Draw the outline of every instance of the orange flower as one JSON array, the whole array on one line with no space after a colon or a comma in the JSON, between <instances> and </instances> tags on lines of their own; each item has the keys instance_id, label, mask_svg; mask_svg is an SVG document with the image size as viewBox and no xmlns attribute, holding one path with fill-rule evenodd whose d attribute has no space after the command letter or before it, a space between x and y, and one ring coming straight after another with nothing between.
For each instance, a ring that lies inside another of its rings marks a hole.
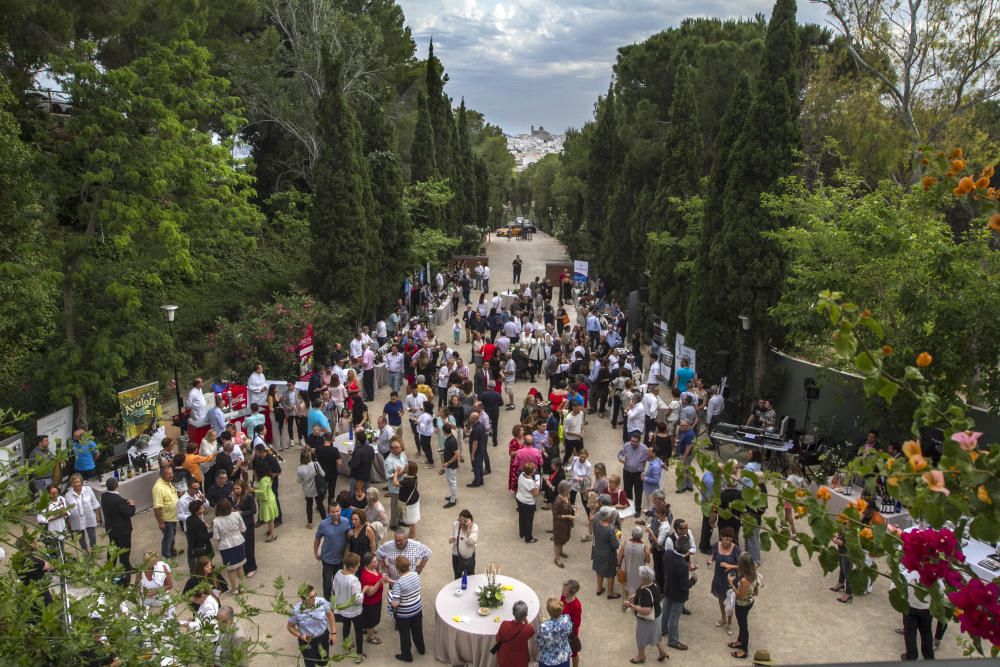
<instances>
[{"instance_id":1,"label":"orange flower","mask_svg":"<svg viewBox=\"0 0 1000 667\"><path fill-rule=\"evenodd\" d=\"M994 213L989 219L988 223L988 227L992 230L1000 233L1000 213Z\"/></svg>"},{"instance_id":2,"label":"orange flower","mask_svg":"<svg viewBox=\"0 0 1000 667\"><path fill-rule=\"evenodd\" d=\"M822 501L825 502L829 501L832 497L832 492L826 485L820 486L816 493L816 497Z\"/></svg>"},{"instance_id":3,"label":"orange flower","mask_svg":"<svg viewBox=\"0 0 1000 667\"><path fill-rule=\"evenodd\" d=\"M913 456L922 454L922 448L919 442L913 440L909 440L904 443L902 449L903 454L909 458L912 458Z\"/></svg>"},{"instance_id":4,"label":"orange flower","mask_svg":"<svg viewBox=\"0 0 1000 667\"><path fill-rule=\"evenodd\" d=\"M923 158L922 160L921 158L921 164L925 166L929 165L929 161L927 158Z\"/></svg>"},{"instance_id":5,"label":"orange flower","mask_svg":"<svg viewBox=\"0 0 1000 667\"><path fill-rule=\"evenodd\" d=\"M889 356L893 353L893 349L891 345L886 345L882 347L882 352L884 356Z\"/></svg>"},{"instance_id":6,"label":"orange flower","mask_svg":"<svg viewBox=\"0 0 1000 667\"><path fill-rule=\"evenodd\" d=\"M859 536L863 539L870 540L874 538L874 534L871 528L865 527L859 532Z\"/></svg>"},{"instance_id":7,"label":"orange flower","mask_svg":"<svg viewBox=\"0 0 1000 667\"><path fill-rule=\"evenodd\" d=\"M890 470L893 468L895 459L891 458L888 458L885 462L884 466L886 470Z\"/></svg>"},{"instance_id":8,"label":"orange flower","mask_svg":"<svg viewBox=\"0 0 1000 667\"><path fill-rule=\"evenodd\" d=\"M977 451L970 451L969 454L970 458L973 463L977 460L979 456L979 452Z\"/></svg>"},{"instance_id":9,"label":"orange flower","mask_svg":"<svg viewBox=\"0 0 1000 667\"><path fill-rule=\"evenodd\" d=\"M863 514L867 507L867 501L860 498L852 504L859 513Z\"/></svg>"},{"instance_id":10,"label":"orange flower","mask_svg":"<svg viewBox=\"0 0 1000 667\"><path fill-rule=\"evenodd\" d=\"M798 505L795 509L795 516L801 518L807 514L807 508L803 505Z\"/></svg>"},{"instance_id":11,"label":"orange flower","mask_svg":"<svg viewBox=\"0 0 1000 667\"><path fill-rule=\"evenodd\" d=\"M955 159L962 159L964 155L962 148L957 147L952 151L951 157Z\"/></svg>"},{"instance_id":12,"label":"orange flower","mask_svg":"<svg viewBox=\"0 0 1000 667\"><path fill-rule=\"evenodd\" d=\"M960 194L966 194L973 191L975 188L975 183L971 177L967 176L961 178L956 189L962 193Z\"/></svg>"},{"instance_id":13,"label":"orange flower","mask_svg":"<svg viewBox=\"0 0 1000 667\"><path fill-rule=\"evenodd\" d=\"M916 472L918 472L928 467L928 465L926 461L922 455L917 455L910 458L909 463L912 469Z\"/></svg>"},{"instance_id":14,"label":"orange flower","mask_svg":"<svg viewBox=\"0 0 1000 667\"><path fill-rule=\"evenodd\" d=\"M887 485L892 486L898 486L898 478L895 476L889 476L886 481Z\"/></svg>"},{"instance_id":15,"label":"orange flower","mask_svg":"<svg viewBox=\"0 0 1000 667\"><path fill-rule=\"evenodd\" d=\"M797 489L795 494L797 498L804 498L807 494L807 493L804 489L798 488L800 489Z\"/></svg>"},{"instance_id":16,"label":"orange flower","mask_svg":"<svg viewBox=\"0 0 1000 667\"><path fill-rule=\"evenodd\" d=\"M843 513L839 513L837 517L837 521L842 525L846 526L849 522L849 521L848 517Z\"/></svg>"},{"instance_id":17,"label":"orange flower","mask_svg":"<svg viewBox=\"0 0 1000 667\"><path fill-rule=\"evenodd\" d=\"M920 353L916 358L916 366L923 368L927 367L931 365L933 361L933 357L929 353L925 351Z\"/></svg>"},{"instance_id":18,"label":"orange flower","mask_svg":"<svg viewBox=\"0 0 1000 667\"><path fill-rule=\"evenodd\" d=\"M957 159L952 161L950 165L953 172L958 173L962 172L966 168L966 164L962 159Z\"/></svg>"},{"instance_id":19,"label":"orange flower","mask_svg":"<svg viewBox=\"0 0 1000 667\"><path fill-rule=\"evenodd\" d=\"M951 170L947 170L949 171L945 172L944 177L947 179L951 179L955 174Z\"/></svg>"},{"instance_id":20,"label":"orange flower","mask_svg":"<svg viewBox=\"0 0 1000 667\"><path fill-rule=\"evenodd\" d=\"M866 308L860 313L860 317L865 318L871 318L872 314L871 310Z\"/></svg>"},{"instance_id":21,"label":"orange flower","mask_svg":"<svg viewBox=\"0 0 1000 667\"><path fill-rule=\"evenodd\" d=\"M976 189L986 189L989 185L991 179L984 177L982 177L975 182Z\"/></svg>"},{"instance_id":22,"label":"orange flower","mask_svg":"<svg viewBox=\"0 0 1000 667\"><path fill-rule=\"evenodd\" d=\"M923 474L922 478L931 491L944 494L946 496L951 495L945 484L945 478L943 472L939 470L932 470Z\"/></svg>"},{"instance_id":23,"label":"orange flower","mask_svg":"<svg viewBox=\"0 0 1000 667\"><path fill-rule=\"evenodd\" d=\"M982 176L989 179L992 179L995 173L994 166L990 166L986 167L982 170Z\"/></svg>"},{"instance_id":24,"label":"orange flower","mask_svg":"<svg viewBox=\"0 0 1000 667\"><path fill-rule=\"evenodd\" d=\"M992 504L992 500L989 494L984 485L980 485L977 490L977 499L986 504Z\"/></svg>"}]
</instances>

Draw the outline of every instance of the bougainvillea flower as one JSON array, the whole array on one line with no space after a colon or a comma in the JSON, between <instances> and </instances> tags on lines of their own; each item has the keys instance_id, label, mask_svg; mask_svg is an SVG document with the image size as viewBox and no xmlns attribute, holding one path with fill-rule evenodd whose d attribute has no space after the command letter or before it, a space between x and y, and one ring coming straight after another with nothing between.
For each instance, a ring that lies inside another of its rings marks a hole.
<instances>
[{"instance_id":1,"label":"bougainvillea flower","mask_svg":"<svg viewBox=\"0 0 1000 667\"><path fill-rule=\"evenodd\" d=\"M963 587L947 594L949 600L961 613L956 613L962 632L989 641L995 646L1000 646L1000 599L1000 588L994 583L985 582L977 578L971 578Z\"/></svg>"},{"instance_id":2,"label":"bougainvillea flower","mask_svg":"<svg viewBox=\"0 0 1000 667\"><path fill-rule=\"evenodd\" d=\"M950 529L924 529L905 532L900 535L903 545L901 563L907 570L915 571L919 574L921 586L929 586L941 579L953 587L958 587L964 581L961 573L952 566L954 562L964 562L965 558L959 547L958 541Z\"/></svg>"},{"instance_id":3,"label":"bougainvillea flower","mask_svg":"<svg viewBox=\"0 0 1000 667\"><path fill-rule=\"evenodd\" d=\"M903 443L902 450L903 454L909 458L914 456L922 454L922 449L919 442L913 440L909 440Z\"/></svg>"},{"instance_id":4,"label":"bougainvillea flower","mask_svg":"<svg viewBox=\"0 0 1000 667\"><path fill-rule=\"evenodd\" d=\"M932 470L921 476L931 491L944 494L945 495L951 495L945 484L945 478L942 471L938 470Z\"/></svg>"},{"instance_id":5,"label":"bougainvillea flower","mask_svg":"<svg viewBox=\"0 0 1000 667\"><path fill-rule=\"evenodd\" d=\"M978 448L978 439L982 436L982 432L975 432L967 430L963 432L957 432L952 435L951 439L959 444L960 448L966 451L972 451Z\"/></svg>"},{"instance_id":6,"label":"bougainvillea flower","mask_svg":"<svg viewBox=\"0 0 1000 667\"><path fill-rule=\"evenodd\" d=\"M922 455L916 455L909 458L909 463L914 472L918 472L928 467L928 464Z\"/></svg>"}]
</instances>

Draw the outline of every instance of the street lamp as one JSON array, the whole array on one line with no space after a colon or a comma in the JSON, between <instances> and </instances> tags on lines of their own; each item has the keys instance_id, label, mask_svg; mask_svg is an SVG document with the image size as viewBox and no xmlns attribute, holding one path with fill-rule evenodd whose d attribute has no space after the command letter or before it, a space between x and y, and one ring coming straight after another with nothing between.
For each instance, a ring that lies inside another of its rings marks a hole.
<instances>
[{"instance_id":1,"label":"street lamp","mask_svg":"<svg viewBox=\"0 0 1000 667\"><path fill-rule=\"evenodd\" d=\"M171 357L175 386L175 393L177 404L177 411L178 425L182 433L186 433L186 423L183 417L183 405L182 401L176 362L176 340L174 335L173 326L178 306L174 305L165 305L160 307L164 312L172 342L173 352Z\"/></svg>"},{"instance_id":2,"label":"street lamp","mask_svg":"<svg viewBox=\"0 0 1000 667\"><path fill-rule=\"evenodd\" d=\"M739 315L738 317L741 322L743 332L744 331L749 331L751 327L751 320L749 316L745 315Z\"/></svg>"}]
</instances>

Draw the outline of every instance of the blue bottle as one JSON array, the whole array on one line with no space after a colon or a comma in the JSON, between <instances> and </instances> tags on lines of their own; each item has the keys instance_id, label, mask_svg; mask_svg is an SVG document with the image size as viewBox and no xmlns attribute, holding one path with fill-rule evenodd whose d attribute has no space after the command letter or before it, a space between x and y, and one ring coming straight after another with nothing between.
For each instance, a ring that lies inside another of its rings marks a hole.
<instances>
[{"instance_id":1,"label":"blue bottle","mask_svg":"<svg viewBox=\"0 0 1000 667\"><path fill-rule=\"evenodd\" d=\"M120 475L119 470L120 469L116 468L114 470L114 476L115 480L120 480Z\"/></svg>"},{"instance_id":2,"label":"blue bottle","mask_svg":"<svg viewBox=\"0 0 1000 667\"><path fill-rule=\"evenodd\" d=\"M463 572L461 580L461 588L463 591L467 589L468 585L468 581L467 572L466 570L463 570Z\"/></svg>"},{"instance_id":3,"label":"blue bottle","mask_svg":"<svg viewBox=\"0 0 1000 667\"><path fill-rule=\"evenodd\" d=\"M349 428L348 434L349 436L348 440L352 442L353 442L354 438L354 432L353 428Z\"/></svg>"}]
</instances>

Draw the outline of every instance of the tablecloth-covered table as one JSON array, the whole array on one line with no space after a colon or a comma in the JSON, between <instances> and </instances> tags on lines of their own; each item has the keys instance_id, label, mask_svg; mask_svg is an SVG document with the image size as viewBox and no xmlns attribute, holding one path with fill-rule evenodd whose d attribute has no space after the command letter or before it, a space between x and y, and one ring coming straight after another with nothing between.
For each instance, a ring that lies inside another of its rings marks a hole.
<instances>
[{"instance_id":1,"label":"tablecloth-covered table","mask_svg":"<svg viewBox=\"0 0 1000 667\"><path fill-rule=\"evenodd\" d=\"M505 592L504 604L485 617L478 614L479 604L474 590L487 582L486 574L468 576L468 589L459 597L454 592L460 588L460 579L446 585L438 594L435 602L436 624L434 631L434 654L437 661L453 665L469 665L473 667L495 667L497 663L496 657L489 652L495 641L495 636L502 621L513 619L512 609L515 602L522 599L528 606L528 621L537 629L540 619L540 602L536 593L521 581L501 575L496 576L499 584L513 587ZM533 641L529 644L533 661L537 661L537 644ZM463 619L456 621L456 617Z\"/></svg>"},{"instance_id":2,"label":"tablecloth-covered table","mask_svg":"<svg viewBox=\"0 0 1000 667\"><path fill-rule=\"evenodd\" d=\"M857 486L851 486L851 494L844 494L842 488L830 487L831 491L831 497L826 506L827 512L835 515L840 513L850 504L857 501L861 496L862 489ZM902 529L909 528L914 522L905 507L900 513L882 513L887 523ZM816 489L812 489L814 493Z\"/></svg>"},{"instance_id":3,"label":"tablecloth-covered table","mask_svg":"<svg viewBox=\"0 0 1000 667\"><path fill-rule=\"evenodd\" d=\"M448 322L450 317L452 317L451 300L447 298L442 304L433 311L433 321L435 325L440 326L444 325ZM440 333L439 338L445 338Z\"/></svg>"},{"instance_id":4,"label":"tablecloth-covered table","mask_svg":"<svg viewBox=\"0 0 1000 667\"><path fill-rule=\"evenodd\" d=\"M343 433L335 438L334 445L340 452L341 456L338 466L338 473L343 476L350 477L349 461L354 449L355 441L350 439L348 433ZM370 481L376 483L384 483L386 479L384 468L384 460L382 456L376 452L373 463L372 470L372 478Z\"/></svg>"},{"instance_id":5,"label":"tablecloth-covered table","mask_svg":"<svg viewBox=\"0 0 1000 667\"><path fill-rule=\"evenodd\" d=\"M123 498L134 500L136 512L143 512L152 508L152 489L159 475L156 469L133 477L119 480L118 492ZM96 478L86 481L87 486L94 490L99 501L101 495L106 489L105 483L110 474L105 473L100 481Z\"/></svg>"},{"instance_id":6,"label":"tablecloth-covered table","mask_svg":"<svg viewBox=\"0 0 1000 667\"><path fill-rule=\"evenodd\" d=\"M502 306L507 308L509 310L511 306L517 299L517 295L513 293L509 290L500 293L501 301Z\"/></svg>"}]
</instances>

